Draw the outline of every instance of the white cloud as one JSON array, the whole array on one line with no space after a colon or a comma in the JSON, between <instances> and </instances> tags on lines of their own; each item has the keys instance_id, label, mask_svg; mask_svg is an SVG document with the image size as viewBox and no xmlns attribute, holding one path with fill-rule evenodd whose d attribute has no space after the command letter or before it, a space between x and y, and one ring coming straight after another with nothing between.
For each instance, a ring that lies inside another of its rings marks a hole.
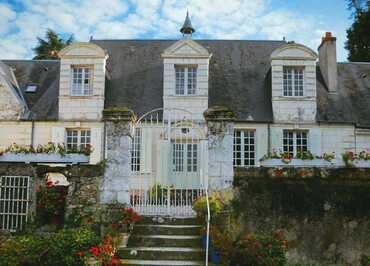
<instances>
[{"instance_id":1,"label":"white cloud","mask_svg":"<svg viewBox=\"0 0 370 266\"><path fill-rule=\"evenodd\" d=\"M197 31L195 38L234 39L282 39L284 35L289 40L294 40L305 44L316 50L319 41L322 33L315 18L305 14L295 14L292 10L272 9L269 0L181 0L83 0L79 1L67 0L22 0L23 9L17 13L8 5L0 4L0 58L32 58L32 48L37 44L36 37L44 35L47 28L51 28L59 33L74 34L76 39L80 41L87 41L92 34L96 38L104 39L147 38L180 38L179 29L184 20L186 9L189 9L192 18L192 22Z\"/></svg>"}]
</instances>

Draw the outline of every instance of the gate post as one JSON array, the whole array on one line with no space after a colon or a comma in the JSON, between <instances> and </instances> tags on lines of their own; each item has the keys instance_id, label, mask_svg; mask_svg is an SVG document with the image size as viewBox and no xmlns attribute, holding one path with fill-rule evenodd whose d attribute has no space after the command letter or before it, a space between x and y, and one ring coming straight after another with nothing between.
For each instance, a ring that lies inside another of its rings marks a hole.
<instances>
[{"instance_id":1,"label":"gate post","mask_svg":"<svg viewBox=\"0 0 370 266\"><path fill-rule=\"evenodd\" d=\"M131 124L133 116L133 112L126 108L113 108L103 110L103 118L105 122L105 133L106 145L105 149L106 153L106 166L100 194L101 202L106 204L115 202L124 203L130 203L129 194L129 179L131 171L130 167L131 153L130 155L132 141L131 132Z\"/></svg>"},{"instance_id":2,"label":"gate post","mask_svg":"<svg viewBox=\"0 0 370 266\"><path fill-rule=\"evenodd\" d=\"M207 109L204 113L205 120L207 121L208 147L208 171L209 185L210 189L221 189L231 187L234 175L233 162L233 143L234 125L235 117L234 112L226 107L220 106L215 106Z\"/></svg>"}]
</instances>

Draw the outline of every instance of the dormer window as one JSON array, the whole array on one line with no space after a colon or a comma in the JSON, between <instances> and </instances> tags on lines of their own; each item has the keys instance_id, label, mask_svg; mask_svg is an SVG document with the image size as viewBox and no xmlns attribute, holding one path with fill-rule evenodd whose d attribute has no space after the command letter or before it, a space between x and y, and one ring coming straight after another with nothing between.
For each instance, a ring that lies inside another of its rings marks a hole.
<instances>
[{"instance_id":1,"label":"dormer window","mask_svg":"<svg viewBox=\"0 0 370 266\"><path fill-rule=\"evenodd\" d=\"M284 96L303 96L303 79L304 69L305 68L301 67L284 66L283 69L283 90Z\"/></svg>"},{"instance_id":2,"label":"dormer window","mask_svg":"<svg viewBox=\"0 0 370 266\"><path fill-rule=\"evenodd\" d=\"M176 95L193 95L196 93L197 75L197 67L195 66L188 66L176 65L175 68L176 83L176 87L175 91Z\"/></svg>"},{"instance_id":3,"label":"dormer window","mask_svg":"<svg viewBox=\"0 0 370 266\"><path fill-rule=\"evenodd\" d=\"M72 66L71 73L72 77L71 88L71 96L88 96L92 94L92 67L87 66Z\"/></svg>"}]
</instances>

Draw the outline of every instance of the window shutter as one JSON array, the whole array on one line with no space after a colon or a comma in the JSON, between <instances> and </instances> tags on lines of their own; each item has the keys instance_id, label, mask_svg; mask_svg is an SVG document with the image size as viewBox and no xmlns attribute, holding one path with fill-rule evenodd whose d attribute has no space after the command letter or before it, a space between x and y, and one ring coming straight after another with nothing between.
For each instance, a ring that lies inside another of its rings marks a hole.
<instances>
[{"instance_id":1,"label":"window shutter","mask_svg":"<svg viewBox=\"0 0 370 266\"><path fill-rule=\"evenodd\" d=\"M171 145L170 141L166 140L160 140L158 141L157 150L157 179L157 183L169 184L169 177L171 153Z\"/></svg>"},{"instance_id":2,"label":"window shutter","mask_svg":"<svg viewBox=\"0 0 370 266\"><path fill-rule=\"evenodd\" d=\"M260 164L259 160L266 154L268 153L268 151L267 128L258 127L257 129L256 127L254 138L255 136L255 142L254 140L255 146L255 165L259 166L258 165Z\"/></svg>"},{"instance_id":3,"label":"window shutter","mask_svg":"<svg viewBox=\"0 0 370 266\"><path fill-rule=\"evenodd\" d=\"M309 149L314 155L321 156L322 151L321 150L321 132L320 128L312 128L308 133L308 145Z\"/></svg>"},{"instance_id":4,"label":"window shutter","mask_svg":"<svg viewBox=\"0 0 370 266\"><path fill-rule=\"evenodd\" d=\"M141 173L151 173L152 171L152 138L153 132L152 128L147 127L143 127L142 129L141 127L141 140L140 153L141 159L140 157L141 163Z\"/></svg>"},{"instance_id":5,"label":"window shutter","mask_svg":"<svg viewBox=\"0 0 370 266\"><path fill-rule=\"evenodd\" d=\"M101 160L102 146L102 129L100 128L91 128L91 144L93 151L90 155L90 162L91 164L95 164L99 162Z\"/></svg>"},{"instance_id":6,"label":"window shutter","mask_svg":"<svg viewBox=\"0 0 370 266\"><path fill-rule=\"evenodd\" d=\"M65 128L63 127L52 127L52 142L56 144L64 144L65 142Z\"/></svg>"},{"instance_id":7,"label":"window shutter","mask_svg":"<svg viewBox=\"0 0 370 266\"><path fill-rule=\"evenodd\" d=\"M271 128L271 153L274 149L278 152L283 152L283 130L280 128Z\"/></svg>"}]
</instances>

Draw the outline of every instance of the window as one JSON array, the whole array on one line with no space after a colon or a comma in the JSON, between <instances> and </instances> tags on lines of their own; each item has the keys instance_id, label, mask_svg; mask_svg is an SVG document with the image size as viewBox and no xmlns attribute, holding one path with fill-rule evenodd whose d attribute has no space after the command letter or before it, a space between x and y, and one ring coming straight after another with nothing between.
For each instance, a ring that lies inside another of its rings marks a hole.
<instances>
[{"instance_id":1,"label":"window","mask_svg":"<svg viewBox=\"0 0 370 266\"><path fill-rule=\"evenodd\" d=\"M135 128L135 135L132 142L131 155L131 171L134 172L139 172L140 170L140 158L141 140L141 133L140 128Z\"/></svg>"},{"instance_id":2,"label":"window","mask_svg":"<svg viewBox=\"0 0 370 266\"><path fill-rule=\"evenodd\" d=\"M28 85L27 84L26 89L25 91L31 93L37 92L36 91L37 89L37 85Z\"/></svg>"},{"instance_id":3,"label":"window","mask_svg":"<svg viewBox=\"0 0 370 266\"><path fill-rule=\"evenodd\" d=\"M255 164L255 131L253 130L235 130L234 133L233 157L233 162L234 166L242 166L240 167L249 166L254 166Z\"/></svg>"},{"instance_id":4,"label":"window","mask_svg":"<svg viewBox=\"0 0 370 266\"><path fill-rule=\"evenodd\" d=\"M293 156L297 156L297 152L301 152L309 150L308 149L308 133L305 131L298 131L284 130L283 133L283 151L288 153Z\"/></svg>"},{"instance_id":5,"label":"window","mask_svg":"<svg viewBox=\"0 0 370 266\"><path fill-rule=\"evenodd\" d=\"M193 143L173 143L172 146L172 154L173 168L174 172L197 172L198 170L198 145Z\"/></svg>"},{"instance_id":6,"label":"window","mask_svg":"<svg viewBox=\"0 0 370 266\"><path fill-rule=\"evenodd\" d=\"M72 69L72 82L71 95L74 96L87 96L92 94L92 69L91 67L87 67L73 66Z\"/></svg>"},{"instance_id":7,"label":"window","mask_svg":"<svg viewBox=\"0 0 370 266\"><path fill-rule=\"evenodd\" d=\"M87 129L82 130L72 129L67 129L66 136L66 141L67 149L70 150L78 150L84 148L86 148L86 146L91 144L91 131Z\"/></svg>"},{"instance_id":8,"label":"window","mask_svg":"<svg viewBox=\"0 0 370 266\"><path fill-rule=\"evenodd\" d=\"M284 66L283 69L283 84L284 96L303 96L303 77L304 69L301 67L290 67Z\"/></svg>"},{"instance_id":9,"label":"window","mask_svg":"<svg viewBox=\"0 0 370 266\"><path fill-rule=\"evenodd\" d=\"M175 66L176 85L176 89L175 91L176 95L193 95L196 93L197 77L197 67L193 66Z\"/></svg>"},{"instance_id":10,"label":"window","mask_svg":"<svg viewBox=\"0 0 370 266\"><path fill-rule=\"evenodd\" d=\"M29 176L0 176L0 230L11 230L9 231L21 230L27 222L28 213L29 205Z\"/></svg>"}]
</instances>

